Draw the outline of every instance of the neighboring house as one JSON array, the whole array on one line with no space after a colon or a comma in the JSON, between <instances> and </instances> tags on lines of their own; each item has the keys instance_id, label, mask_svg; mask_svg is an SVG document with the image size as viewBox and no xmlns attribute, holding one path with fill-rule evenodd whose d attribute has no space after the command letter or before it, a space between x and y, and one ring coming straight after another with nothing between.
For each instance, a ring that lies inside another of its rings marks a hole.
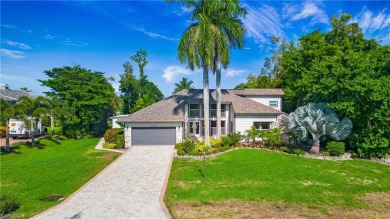
<instances>
[{"instance_id":1,"label":"neighboring house","mask_svg":"<svg viewBox=\"0 0 390 219\"><path fill-rule=\"evenodd\" d=\"M183 140L187 136L191 136L200 137L204 136L203 97L203 89L191 89L180 91L169 97L125 117L120 118L118 122L124 122L125 143L127 148L133 145L172 145ZM272 128L277 124L278 116L284 114L281 110L283 91L279 89L222 89L221 102L221 132L222 136L238 131L243 133L254 125L260 129L265 130ZM210 89L210 136L216 136L216 103L215 98L216 94L215 90Z\"/></svg>"},{"instance_id":2,"label":"neighboring house","mask_svg":"<svg viewBox=\"0 0 390 219\"><path fill-rule=\"evenodd\" d=\"M112 116L108 118L111 119L112 124L112 128L121 128L121 126L117 123L118 119L122 118L123 117L128 116L126 115L115 115L117 116Z\"/></svg>"},{"instance_id":3,"label":"neighboring house","mask_svg":"<svg viewBox=\"0 0 390 219\"><path fill-rule=\"evenodd\" d=\"M15 104L20 96L28 96L31 98L35 98L38 96L24 91L18 90L10 90L7 84L0 84L0 98L2 98L6 100L10 103L11 106Z\"/></svg>"}]
</instances>

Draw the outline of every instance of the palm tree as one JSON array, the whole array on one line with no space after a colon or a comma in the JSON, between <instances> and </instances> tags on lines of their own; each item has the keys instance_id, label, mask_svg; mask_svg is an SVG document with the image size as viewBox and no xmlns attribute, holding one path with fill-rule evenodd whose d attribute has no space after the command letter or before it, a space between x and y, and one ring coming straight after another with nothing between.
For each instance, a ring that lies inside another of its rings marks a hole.
<instances>
[{"instance_id":1,"label":"palm tree","mask_svg":"<svg viewBox=\"0 0 390 219\"><path fill-rule=\"evenodd\" d=\"M221 63L225 69L230 62L230 54L228 48L242 48L244 44L244 40L243 36L245 31L243 24L239 17L247 15L246 9L242 8L239 3L239 0L232 0L230 1L215 1L215 5L217 13L213 14L214 16L212 18L214 23L219 27L219 30L223 36L224 35L227 41L221 41L215 40L215 51L214 66L215 68L213 72L216 74L216 91L217 113L217 138L219 139L221 135Z\"/></svg>"},{"instance_id":2,"label":"palm tree","mask_svg":"<svg viewBox=\"0 0 390 219\"><path fill-rule=\"evenodd\" d=\"M221 62L224 66L227 66L229 58L228 59L229 51L227 46L231 42L237 42L231 38L228 37L233 36L231 32L234 29L225 28L225 23L228 19L221 19L221 17L231 14L237 13L238 4L238 0L222 1L198 0L165 0L168 2L180 2L186 7L193 10L190 17L193 22L186 30L181 39L179 44L178 53L179 59L181 63L185 63L191 69L203 67L203 94L204 116L205 138L205 143L210 146L209 135L209 78L208 73L209 69L217 70L216 65Z\"/></svg>"},{"instance_id":3,"label":"palm tree","mask_svg":"<svg viewBox=\"0 0 390 219\"><path fill-rule=\"evenodd\" d=\"M1 107L1 114L0 119L4 122L6 123L6 144L4 148L8 153L10 151L9 142L9 120L15 115L15 111L13 107L10 107L9 102L1 98L0 100L1 102L0 109Z\"/></svg>"},{"instance_id":4,"label":"palm tree","mask_svg":"<svg viewBox=\"0 0 390 219\"><path fill-rule=\"evenodd\" d=\"M350 119L346 117L340 121L333 110L327 107L325 103L308 103L307 105L299 107L293 112L288 115L287 132L291 133L300 140L306 141L310 134L314 142L310 152L318 154L320 151L320 139L325 136L329 136L333 139L338 141L346 139L349 135L351 131L352 127L352 123Z\"/></svg>"},{"instance_id":5,"label":"palm tree","mask_svg":"<svg viewBox=\"0 0 390 219\"><path fill-rule=\"evenodd\" d=\"M14 107L17 109L18 114L26 120L26 124L30 129L30 133L32 141L32 145L35 145L34 136L34 129L35 125L34 121L34 117L41 117L41 116L46 114L47 113L47 109L50 105L48 99L42 96L38 96L37 98L33 99L27 96L20 96L17 103Z\"/></svg>"},{"instance_id":6,"label":"palm tree","mask_svg":"<svg viewBox=\"0 0 390 219\"><path fill-rule=\"evenodd\" d=\"M62 100L61 100L56 96L54 96L49 99L48 100L49 105L47 105L47 111L50 118L51 132L51 137L53 137L55 133L54 128L55 130L55 121L54 123L55 118L61 116L63 113L63 107L67 106L66 105L66 102Z\"/></svg>"},{"instance_id":7,"label":"palm tree","mask_svg":"<svg viewBox=\"0 0 390 219\"><path fill-rule=\"evenodd\" d=\"M191 89L193 88L192 83L193 85L193 81L192 80L188 80L188 78L182 77L181 81L180 81L177 83L175 83L175 88L173 92L174 93L176 93L184 89Z\"/></svg>"}]
</instances>

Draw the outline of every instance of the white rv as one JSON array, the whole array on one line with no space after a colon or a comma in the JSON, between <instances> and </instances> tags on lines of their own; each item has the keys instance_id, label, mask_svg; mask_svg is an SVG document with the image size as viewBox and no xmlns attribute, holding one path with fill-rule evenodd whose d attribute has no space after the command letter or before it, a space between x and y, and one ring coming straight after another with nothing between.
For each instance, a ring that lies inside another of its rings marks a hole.
<instances>
[{"instance_id":1,"label":"white rv","mask_svg":"<svg viewBox=\"0 0 390 219\"><path fill-rule=\"evenodd\" d=\"M10 119L9 122L9 136L13 138L22 137L31 138L31 131L29 127L27 126L23 120L15 119ZM34 127L33 132L34 136L44 135L47 134L47 129L44 125L43 127L39 118L33 118L34 120ZM29 122L32 121L30 117Z\"/></svg>"}]
</instances>

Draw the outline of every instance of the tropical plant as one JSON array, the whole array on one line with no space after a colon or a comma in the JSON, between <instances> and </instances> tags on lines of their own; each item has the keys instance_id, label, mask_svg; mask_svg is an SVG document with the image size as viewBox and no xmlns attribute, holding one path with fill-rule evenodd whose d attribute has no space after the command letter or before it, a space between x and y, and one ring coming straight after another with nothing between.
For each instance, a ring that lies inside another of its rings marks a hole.
<instances>
[{"instance_id":1,"label":"tropical plant","mask_svg":"<svg viewBox=\"0 0 390 219\"><path fill-rule=\"evenodd\" d=\"M27 96L22 96L18 98L18 101L15 106L14 106L19 117L20 117L24 120L25 120L27 126L30 130L30 135L32 142L31 140L32 145L35 145L34 137L35 127L36 126L35 122L35 118L41 119L41 116L46 115L50 104L48 99L42 96L38 96L37 98L31 98Z\"/></svg>"},{"instance_id":2,"label":"tropical plant","mask_svg":"<svg viewBox=\"0 0 390 219\"><path fill-rule=\"evenodd\" d=\"M53 137L55 133L55 118L59 118L61 115L66 114L66 108L67 106L66 101L62 100L60 100L57 96L53 96L49 99L48 100L49 104L47 110L48 110L48 114L50 118L51 133L51 137Z\"/></svg>"},{"instance_id":3,"label":"tropical plant","mask_svg":"<svg viewBox=\"0 0 390 219\"><path fill-rule=\"evenodd\" d=\"M307 140L310 135L314 142L310 152L318 154L320 151L320 141L322 137L328 136L335 140L340 141L346 139L349 135L351 131L352 127L352 123L350 119L346 117L340 121L337 117L333 109L327 107L325 103L308 103L307 105L299 107L293 112L288 115L287 132L292 134L298 139L303 141Z\"/></svg>"},{"instance_id":4,"label":"tropical plant","mask_svg":"<svg viewBox=\"0 0 390 219\"><path fill-rule=\"evenodd\" d=\"M209 69L216 70L219 63L220 62L227 65L229 59L225 58L230 54L227 47L228 43L237 43L236 38L228 38L228 36L235 36L233 32L229 32L234 29L227 29L223 23L227 19L221 19L221 17L227 18L227 15L238 14L237 9L233 7L231 10L227 10L232 6L237 6L238 1L229 1L230 5L225 1L214 1L200 0L196 1L190 0L165 0L168 2L179 2L192 11L190 17L193 22L185 31L179 43L178 52L178 56L181 63L185 63L191 69L203 67L203 96L204 114L205 136L205 144L209 146L210 144L209 133L210 122L209 124L209 77L208 73ZM229 35L226 34L222 31L228 31Z\"/></svg>"},{"instance_id":5,"label":"tropical plant","mask_svg":"<svg viewBox=\"0 0 390 219\"><path fill-rule=\"evenodd\" d=\"M339 142L331 141L327 143L326 148L329 155L333 156L337 156L342 155L345 151L345 143L343 142Z\"/></svg>"},{"instance_id":6,"label":"tropical plant","mask_svg":"<svg viewBox=\"0 0 390 219\"><path fill-rule=\"evenodd\" d=\"M174 93L176 93L184 89L191 89L193 88L192 83L193 85L193 81L192 80L188 80L188 78L182 77L181 81L180 81L177 83L175 83L175 88L173 92Z\"/></svg>"},{"instance_id":7,"label":"tropical plant","mask_svg":"<svg viewBox=\"0 0 390 219\"><path fill-rule=\"evenodd\" d=\"M9 152L10 151L9 142L9 119L10 119L15 115L15 111L13 107L10 107L8 101L5 100L1 98L1 104L0 108L1 114L0 118L2 121L0 122L5 122L6 126L5 127L6 140L6 144L4 148L5 150L5 151Z\"/></svg>"},{"instance_id":8,"label":"tropical plant","mask_svg":"<svg viewBox=\"0 0 390 219\"><path fill-rule=\"evenodd\" d=\"M257 127L253 125L252 127L251 125L251 129L245 131L247 137L252 140L253 147L255 145L255 141L257 136L258 138L261 132L260 130L256 128Z\"/></svg>"}]
</instances>

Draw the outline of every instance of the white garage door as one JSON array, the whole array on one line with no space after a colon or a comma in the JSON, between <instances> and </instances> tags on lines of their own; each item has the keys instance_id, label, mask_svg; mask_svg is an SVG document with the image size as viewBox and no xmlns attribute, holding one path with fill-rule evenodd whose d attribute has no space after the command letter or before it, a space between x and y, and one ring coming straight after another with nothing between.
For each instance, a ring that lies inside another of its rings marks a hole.
<instances>
[{"instance_id":1,"label":"white garage door","mask_svg":"<svg viewBox=\"0 0 390 219\"><path fill-rule=\"evenodd\" d=\"M176 128L174 127L132 127L131 135L132 143L133 146L140 145L174 145L176 142Z\"/></svg>"}]
</instances>

